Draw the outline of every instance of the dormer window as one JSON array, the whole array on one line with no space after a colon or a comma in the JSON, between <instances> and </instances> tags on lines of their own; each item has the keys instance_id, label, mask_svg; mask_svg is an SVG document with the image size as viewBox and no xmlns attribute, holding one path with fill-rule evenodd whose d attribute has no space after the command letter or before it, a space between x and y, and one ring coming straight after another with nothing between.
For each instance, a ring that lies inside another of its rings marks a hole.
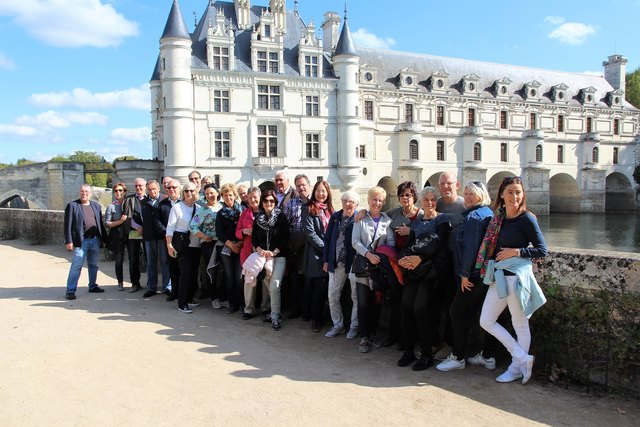
<instances>
[{"instance_id":1,"label":"dormer window","mask_svg":"<svg viewBox=\"0 0 640 427\"><path fill-rule=\"evenodd\" d=\"M556 85L551 88L551 100L555 102L566 102L567 96L566 92L568 88L567 84L562 83L557 85Z\"/></svg>"},{"instance_id":2,"label":"dormer window","mask_svg":"<svg viewBox=\"0 0 640 427\"><path fill-rule=\"evenodd\" d=\"M594 104L595 102L595 96L596 90L594 87L590 86L591 87L584 88L580 90L579 97L581 103L584 104Z\"/></svg>"},{"instance_id":3,"label":"dormer window","mask_svg":"<svg viewBox=\"0 0 640 427\"><path fill-rule=\"evenodd\" d=\"M448 90L449 84L448 80L449 76L447 72L443 70L439 70L430 76L430 87L432 91L437 92L445 92Z\"/></svg>"},{"instance_id":4,"label":"dormer window","mask_svg":"<svg viewBox=\"0 0 640 427\"><path fill-rule=\"evenodd\" d=\"M401 70L399 78L399 87L410 88L416 88L417 73L410 67L405 69Z\"/></svg>"},{"instance_id":5,"label":"dormer window","mask_svg":"<svg viewBox=\"0 0 640 427\"><path fill-rule=\"evenodd\" d=\"M223 11L217 11L215 24L210 23L207 33L207 64L210 69L226 71L234 69L235 46L234 41L235 36L233 31L226 22Z\"/></svg>"},{"instance_id":6,"label":"dormer window","mask_svg":"<svg viewBox=\"0 0 640 427\"><path fill-rule=\"evenodd\" d=\"M505 97L509 95L509 86L512 82L509 78L505 77L502 78L494 82L494 91L495 95L501 97Z\"/></svg>"},{"instance_id":7,"label":"dormer window","mask_svg":"<svg viewBox=\"0 0 640 427\"><path fill-rule=\"evenodd\" d=\"M264 25L263 27L264 31L263 36L267 38L270 38L271 36L271 25Z\"/></svg>"},{"instance_id":8,"label":"dormer window","mask_svg":"<svg viewBox=\"0 0 640 427\"><path fill-rule=\"evenodd\" d=\"M607 103L610 107L621 107L622 105L622 101L624 93L622 90L618 89L608 92L606 97Z\"/></svg>"},{"instance_id":9,"label":"dormer window","mask_svg":"<svg viewBox=\"0 0 640 427\"><path fill-rule=\"evenodd\" d=\"M323 75L322 65L322 53L323 53L321 41L315 37L315 26L311 20L304 29L303 29L299 43L298 58L298 65L301 76L317 78Z\"/></svg>"},{"instance_id":10,"label":"dormer window","mask_svg":"<svg viewBox=\"0 0 640 427\"><path fill-rule=\"evenodd\" d=\"M467 94L474 94L478 93L478 84L480 77L475 74L470 74L462 77L462 93Z\"/></svg>"},{"instance_id":11,"label":"dormer window","mask_svg":"<svg viewBox=\"0 0 640 427\"><path fill-rule=\"evenodd\" d=\"M523 97L528 100L534 100L539 98L539 93L540 95L539 89L541 85L538 81L534 80L525 84L523 87Z\"/></svg>"}]
</instances>

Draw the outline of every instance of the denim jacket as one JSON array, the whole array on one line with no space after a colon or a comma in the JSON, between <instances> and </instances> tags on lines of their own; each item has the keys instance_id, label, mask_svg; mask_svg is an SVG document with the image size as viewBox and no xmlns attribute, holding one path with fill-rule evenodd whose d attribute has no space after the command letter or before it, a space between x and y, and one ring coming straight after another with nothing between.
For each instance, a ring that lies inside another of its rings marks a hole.
<instances>
[{"instance_id":1,"label":"denim jacket","mask_svg":"<svg viewBox=\"0 0 640 427\"><path fill-rule=\"evenodd\" d=\"M473 278L479 277L479 271L474 268L478 251L493 213L488 206L481 206L477 205L467 210L462 214L464 219L455 230L453 242L454 243L453 252L454 266L456 274L462 277Z\"/></svg>"}]
</instances>

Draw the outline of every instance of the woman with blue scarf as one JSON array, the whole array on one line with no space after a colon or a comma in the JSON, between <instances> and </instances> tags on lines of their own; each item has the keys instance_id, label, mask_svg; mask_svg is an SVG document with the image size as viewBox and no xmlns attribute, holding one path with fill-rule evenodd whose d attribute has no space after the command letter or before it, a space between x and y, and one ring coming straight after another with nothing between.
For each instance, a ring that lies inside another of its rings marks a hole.
<instances>
[{"instance_id":1,"label":"woman with blue scarf","mask_svg":"<svg viewBox=\"0 0 640 427\"><path fill-rule=\"evenodd\" d=\"M229 305L226 313L233 313L239 310L244 302L243 282L241 276L241 267L239 254L244 242L236 240L235 233L238 221L243 209L239 202L236 186L233 184L224 184L221 188L220 192L223 200L223 204L216 217L215 228L218 240L218 244L222 245L221 256L224 272L225 286Z\"/></svg>"}]
</instances>

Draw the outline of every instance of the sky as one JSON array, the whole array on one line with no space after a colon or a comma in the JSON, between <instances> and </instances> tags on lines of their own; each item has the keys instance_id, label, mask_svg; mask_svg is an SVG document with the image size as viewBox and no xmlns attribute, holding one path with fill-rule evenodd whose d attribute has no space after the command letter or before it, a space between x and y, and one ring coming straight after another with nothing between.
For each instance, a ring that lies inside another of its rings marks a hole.
<instances>
[{"instance_id":1,"label":"sky","mask_svg":"<svg viewBox=\"0 0 640 427\"><path fill-rule=\"evenodd\" d=\"M0 163L14 163L21 158L44 162L59 154L68 155L78 150L96 152L109 160L126 154L145 159L151 158L149 81L159 50L159 43L173 0L0 0ZM640 15L640 0L537 0L533 2L517 2L512 0L437 2L430 0L347 0L349 26L357 46L363 46L572 72L602 74L602 62L615 52L628 58L627 72L640 67L640 47L635 29ZM344 15L345 0L298 0L299 14L305 22L313 20L318 29L327 10ZM210 0L178 0L189 31L194 29L194 11L199 20ZM252 5L268 6L268 0L251 0ZM294 9L294 0L287 0L287 9Z\"/></svg>"}]
</instances>

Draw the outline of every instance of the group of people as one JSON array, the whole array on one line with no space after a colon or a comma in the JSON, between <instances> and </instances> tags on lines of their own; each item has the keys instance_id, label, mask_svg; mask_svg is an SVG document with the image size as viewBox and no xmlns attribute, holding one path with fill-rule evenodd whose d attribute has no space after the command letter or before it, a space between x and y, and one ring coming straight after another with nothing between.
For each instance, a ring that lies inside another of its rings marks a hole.
<instances>
[{"instance_id":1,"label":"group of people","mask_svg":"<svg viewBox=\"0 0 640 427\"><path fill-rule=\"evenodd\" d=\"M217 187L211 178L192 170L186 184L167 176L162 181L165 195L161 195L159 182L135 179L135 194L129 196L124 182L113 184L114 202L107 207L103 223L99 205L91 200L91 187L82 185L79 199L70 203L65 211L65 243L74 254L67 283L66 299L74 299L80 272L86 258L89 269L89 292L104 292L96 283L98 253L101 240L115 253L115 270L119 291L124 290L123 267L125 249L129 259L130 292L140 291L140 252L143 247L147 262L147 289L142 297L149 298L159 293L158 270L162 273L162 289L168 301L176 301L180 312L189 314L208 297L214 310L226 308L227 313L240 312L246 321L262 313L275 331L282 329L283 293L288 296L289 319L310 320L311 330L319 333L327 322L331 324L324 336L331 338L344 334L349 340L360 336L359 352L370 353L383 308L388 312L387 336L378 342L383 346L397 345L402 354L397 364L421 371L433 366L438 352L442 355L435 369L445 372L465 368L467 363L495 370L498 341L510 352L512 360L507 370L495 379L499 382L529 381L535 358L528 353L531 340L528 319L546 300L534 276L532 259L545 257L547 248L535 216L526 209L526 195L521 177L504 177L493 203L484 182L468 181L459 196L460 185L454 172L445 172L440 175L437 188L428 186L419 191L413 181L402 182L397 188L398 206L383 212L388 193L378 185L367 190L367 206L360 208L360 194L350 190L340 194L340 209L334 210L331 185L322 179L313 185L304 173L296 176L292 187L285 169L275 173L275 190L227 184ZM497 321L508 306L515 337ZM342 295L349 280L351 305L349 313L344 313ZM469 351L472 341L479 342L480 351Z\"/></svg>"}]
</instances>

